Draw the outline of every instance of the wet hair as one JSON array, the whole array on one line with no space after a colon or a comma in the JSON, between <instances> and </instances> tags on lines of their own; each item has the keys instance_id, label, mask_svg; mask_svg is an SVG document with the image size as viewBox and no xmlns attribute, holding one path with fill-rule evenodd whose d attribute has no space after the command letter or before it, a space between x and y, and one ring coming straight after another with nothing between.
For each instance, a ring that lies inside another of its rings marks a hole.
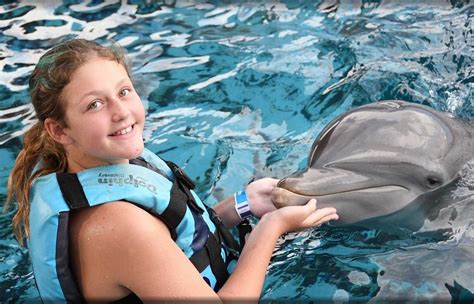
<instances>
[{"instance_id":1,"label":"wet hair","mask_svg":"<svg viewBox=\"0 0 474 304\"><path fill-rule=\"evenodd\" d=\"M8 195L5 207L5 211L12 205L12 201L16 199L18 207L12 221L13 231L20 244L24 245L24 239L29 237L29 216L30 206L29 200L30 190L34 179L41 176L56 172L65 172L67 168L67 158L65 150L62 145L53 140L44 127L44 122L48 117L67 127L65 116L65 101L62 95L63 90L70 81L72 75L80 66L94 58L102 58L115 61L125 68L129 77L131 78L129 64L122 48L115 45L105 47L95 42L82 39L73 39L65 42L49 50L40 58L29 79L29 91L31 99L38 121L25 133L23 147L18 156L8 180Z\"/></svg>"}]
</instances>

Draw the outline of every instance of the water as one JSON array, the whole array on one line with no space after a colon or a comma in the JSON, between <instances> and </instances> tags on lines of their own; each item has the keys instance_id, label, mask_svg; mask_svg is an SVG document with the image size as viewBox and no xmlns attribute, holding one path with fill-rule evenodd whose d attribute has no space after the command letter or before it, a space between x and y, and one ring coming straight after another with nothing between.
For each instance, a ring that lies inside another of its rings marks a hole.
<instances>
[{"instance_id":1,"label":"water","mask_svg":"<svg viewBox=\"0 0 474 304\"><path fill-rule=\"evenodd\" d=\"M351 108L383 99L401 99L427 105L466 119L473 117L473 25L474 6L467 1L324 1L270 1L260 4L226 1L222 3L160 1L149 3L132 0L122 3L118 1L46 1L0 2L0 173L1 201L5 201L7 177L21 145L21 136L35 121L28 101L27 80L38 58L49 48L66 39L74 37L93 39L105 43L113 40L124 46L132 59L136 85L148 112L145 138L147 147L182 166L196 180L198 193L210 206L239 189L254 177L270 176L281 177L305 167L309 148L320 130L335 117ZM322 299L335 302L401 299L437 301L471 297L474 290L472 263L474 256L473 202L474 192L473 165L465 167L463 179L452 194L453 204L442 210L435 222L427 222L420 232L391 232L359 228L328 228L286 235L278 242L262 293L262 299ZM11 232L10 213L0 217L0 302L13 302L39 300L26 250L18 246Z\"/></svg>"}]
</instances>

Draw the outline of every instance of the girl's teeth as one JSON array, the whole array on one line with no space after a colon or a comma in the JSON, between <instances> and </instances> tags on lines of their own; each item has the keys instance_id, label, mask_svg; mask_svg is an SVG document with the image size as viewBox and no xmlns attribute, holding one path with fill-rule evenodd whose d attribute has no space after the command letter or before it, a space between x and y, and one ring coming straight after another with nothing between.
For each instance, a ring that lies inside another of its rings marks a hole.
<instances>
[{"instance_id":1,"label":"girl's teeth","mask_svg":"<svg viewBox=\"0 0 474 304\"><path fill-rule=\"evenodd\" d=\"M132 128L132 126L130 126L127 128L116 132L112 135L123 135L128 133L131 132Z\"/></svg>"}]
</instances>

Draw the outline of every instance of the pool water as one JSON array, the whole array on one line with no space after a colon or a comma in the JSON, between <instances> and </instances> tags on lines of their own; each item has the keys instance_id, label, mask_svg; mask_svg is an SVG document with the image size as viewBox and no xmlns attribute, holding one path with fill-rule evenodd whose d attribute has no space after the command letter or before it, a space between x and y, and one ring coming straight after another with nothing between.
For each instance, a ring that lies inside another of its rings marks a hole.
<instances>
[{"instance_id":1,"label":"pool water","mask_svg":"<svg viewBox=\"0 0 474 304\"><path fill-rule=\"evenodd\" d=\"M102 43L116 42L125 47L132 61L136 87L148 112L144 136L147 148L182 166L197 183L197 192L210 206L241 188L252 179L267 176L280 178L306 166L307 155L313 141L325 125L342 113L357 106L385 99L400 99L429 106L465 119L473 118L474 81L473 74L473 24L474 6L467 1L388 1L366 0L343 1L267 1L262 3L182 1L18 1L0 1L0 201L5 202L7 177L21 146L21 136L35 121L28 97L27 84L29 75L40 56L48 49L67 39L75 37L97 40ZM442 210L434 221L427 221L420 231L386 231L356 227L337 228L326 227L281 237L275 250L262 293L262 300L321 300L338 302L404 300L433 302L462 300L473 301L474 283L474 223L474 164L468 164L463 171L463 177L451 194L452 204ZM11 232L11 212L0 217L0 302L26 302L39 300L26 248L19 247Z\"/></svg>"}]
</instances>

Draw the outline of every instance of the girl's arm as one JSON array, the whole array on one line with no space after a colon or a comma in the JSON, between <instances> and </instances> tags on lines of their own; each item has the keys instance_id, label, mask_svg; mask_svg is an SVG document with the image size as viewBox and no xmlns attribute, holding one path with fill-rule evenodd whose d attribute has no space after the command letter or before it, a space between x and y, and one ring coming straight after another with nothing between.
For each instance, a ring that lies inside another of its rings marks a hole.
<instances>
[{"instance_id":1,"label":"girl's arm","mask_svg":"<svg viewBox=\"0 0 474 304\"><path fill-rule=\"evenodd\" d=\"M261 219L251 233L246 241L245 246L237 263L236 267L226 283L221 289L218 294L222 300L258 300L260 296L269 262L278 238L286 232L303 230L312 227L320 225L331 220L338 220L335 208L330 208L316 209L316 202L313 198L304 206L297 206L285 207L275 211L266 213Z\"/></svg>"},{"instance_id":2,"label":"girl's arm","mask_svg":"<svg viewBox=\"0 0 474 304\"><path fill-rule=\"evenodd\" d=\"M160 300L194 300L217 301L249 299L257 300L260 295L269 261L278 237L285 232L305 229L338 218L333 208L316 209L315 200L304 206L285 207L265 214L248 238L246 245L231 276L217 294L208 286L186 256L171 238L169 231L163 222L136 206L123 202L115 202L92 208L74 219L71 232L75 272L86 300L90 301L117 300L133 290L143 301Z\"/></svg>"}]
</instances>

